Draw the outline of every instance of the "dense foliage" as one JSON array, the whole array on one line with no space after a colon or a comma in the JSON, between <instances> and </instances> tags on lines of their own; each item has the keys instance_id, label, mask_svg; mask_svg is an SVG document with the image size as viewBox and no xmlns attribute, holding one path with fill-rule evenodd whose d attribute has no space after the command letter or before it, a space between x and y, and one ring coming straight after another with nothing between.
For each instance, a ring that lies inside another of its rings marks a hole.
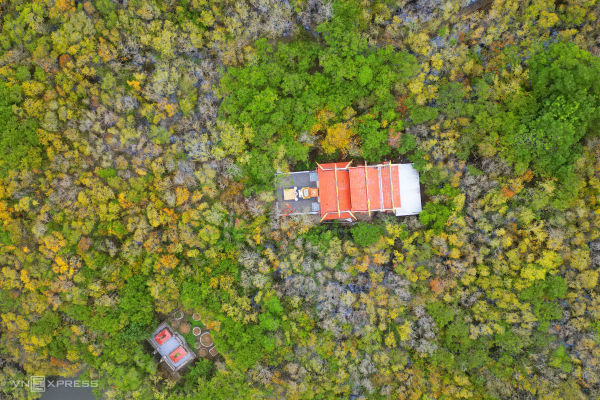
<instances>
[{"instance_id":1,"label":"dense foliage","mask_svg":"<svg viewBox=\"0 0 600 400\"><path fill-rule=\"evenodd\" d=\"M572 165L581 154L580 143L581 139L589 134L599 135L598 126L600 119L600 60L572 44L552 43L549 48L537 51L529 62L529 70L531 85L531 91L515 94L509 109L512 115L507 117L507 122L503 131L504 156L514 163L517 173L523 172L530 166L542 176L556 176L562 179L572 176ZM513 114L517 118L517 123L510 120Z\"/></svg>"},{"instance_id":2,"label":"dense foliage","mask_svg":"<svg viewBox=\"0 0 600 400\"><path fill-rule=\"evenodd\" d=\"M355 5L337 3L334 9L335 18L318 26L319 41L309 36L300 38L290 43L282 43L275 49L264 39L257 41L255 59L247 66L229 69L221 81L225 97L219 110L227 116L226 122L235 128L237 135L229 135L222 138L225 150L237 147L238 158L252 182L269 183L273 173L273 165L280 167L299 162L308 166L308 154L316 138L322 136L321 144L324 154L360 155L370 162L376 162L389 154L391 149L387 142L388 131L402 128L403 122L396 111L396 97L406 92L406 84L418 72L415 56L394 50L392 46L372 48L356 29L358 9ZM247 140L250 146L246 149L241 145Z\"/></svg>"},{"instance_id":3,"label":"dense foliage","mask_svg":"<svg viewBox=\"0 0 600 400\"><path fill-rule=\"evenodd\" d=\"M34 120L28 118L23 121L19 121L18 117L13 114L13 105L17 105L22 99L22 94L20 86L8 87L5 82L0 81L0 125L2 128L2 134L0 137L0 176L5 176L11 171L15 171L25 169L39 168L41 161L41 156L36 131L37 125ZM21 69L21 76L23 80L27 79L29 72L25 69Z\"/></svg>"},{"instance_id":4,"label":"dense foliage","mask_svg":"<svg viewBox=\"0 0 600 400\"><path fill-rule=\"evenodd\" d=\"M573 164L581 154L580 142L582 138L588 135L597 135L600 115L600 60L573 44L553 43L544 48L538 49L527 63L529 67L529 80L523 89L511 94L502 112L495 111L502 120L499 128L500 146L503 157L514 164L516 173L523 173L530 167L538 174L545 177L556 177L562 182L568 184L567 179L573 177ZM493 118L490 112L487 118Z\"/></svg>"},{"instance_id":5,"label":"dense foliage","mask_svg":"<svg viewBox=\"0 0 600 400\"><path fill-rule=\"evenodd\" d=\"M497 0L481 10L467 1L259 0L246 1L72 0L4 0L0 6L0 398L28 399L39 395L11 383L35 375L81 376L99 380L98 396L108 399L458 399L591 399L600 398L600 135L599 1L595 0ZM318 161L412 162L420 170L424 212L405 219L383 214L350 226L301 217L275 218L272 182L277 171L312 169ZM198 360L176 384L161 369L144 341L161 320L178 308L200 314L221 355L216 361Z\"/></svg>"}]
</instances>

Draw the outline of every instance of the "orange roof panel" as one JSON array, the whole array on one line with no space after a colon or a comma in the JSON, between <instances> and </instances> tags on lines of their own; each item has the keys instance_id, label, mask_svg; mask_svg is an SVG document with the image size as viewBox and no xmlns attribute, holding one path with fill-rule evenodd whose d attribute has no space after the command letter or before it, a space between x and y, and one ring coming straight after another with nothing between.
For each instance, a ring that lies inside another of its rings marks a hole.
<instances>
[{"instance_id":1,"label":"orange roof panel","mask_svg":"<svg viewBox=\"0 0 600 400\"><path fill-rule=\"evenodd\" d=\"M161 345L168 340L172 336L168 329L166 328L160 332L160 333L155 336L155 341L160 345Z\"/></svg>"},{"instance_id":2,"label":"orange roof panel","mask_svg":"<svg viewBox=\"0 0 600 400\"><path fill-rule=\"evenodd\" d=\"M398 164L383 164L371 166L360 166L350 167L350 163L343 162L341 163L320 164L317 169L319 186L320 213L323 220L347 218L353 218L355 213L374 211L390 211L401 206L399 174Z\"/></svg>"},{"instance_id":3,"label":"orange roof panel","mask_svg":"<svg viewBox=\"0 0 600 400\"><path fill-rule=\"evenodd\" d=\"M349 172L350 178L351 201L352 205L351 212L362 212L388 210L395 208L399 208L401 203L399 183L398 166L392 165L390 170L390 165L381 165L379 166L372 166L352 167ZM393 192L393 205L392 202L392 190Z\"/></svg>"},{"instance_id":4,"label":"orange roof panel","mask_svg":"<svg viewBox=\"0 0 600 400\"><path fill-rule=\"evenodd\" d=\"M182 358L186 356L187 352L185 350L182 346L179 346L179 347L172 352L171 352L169 356L174 363L175 363L179 362Z\"/></svg>"},{"instance_id":5,"label":"orange roof panel","mask_svg":"<svg viewBox=\"0 0 600 400\"><path fill-rule=\"evenodd\" d=\"M348 167L350 163L346 162L336 163L320 164L317 169L319 186L319 190L320 212L323 219L328 219L351 218L351 215L347 212L351 209L350 190Z\"/></svg>"},{"instance_id":6,"label":"orange roof panel","mask_svg":"<svg viewBox=\"0 0 600 400\"><path fill-rule=\"evenodd\" d=\"M381 193L380 176L380 170L376 166L372 166L366 168L366 173L368 181L368 189L367 193L369 198L370 206L370 210L379 209L383 208Z\"/></svg>"},{"instance_id":7,"label":"orange roof panel","mask_svg":"<svg viewBox=\"0 0 600 400\"><path fill-rule=\"evenodd\" d=\"M381 167L382 181L382 188L384 204L384 209L399 208L401 203L400 195L399 180L398 169L397 165L385 165ZM391 196L393 191L393 197Z\"/></svg>"},{"instance_id":8,"label":"orange roof panel","mask_svg":"<svg viewBox=\"0 0 600 400\"><path fill-rule=\"evenodd\" d=\"M357 212L366 211L370 208L373 208L373 202L369 201L368 190L367 191L368 174L366 169L362 167L352 168L349 172L350 183L351 201L352 210Z\"/></svg>"}]
</instances>

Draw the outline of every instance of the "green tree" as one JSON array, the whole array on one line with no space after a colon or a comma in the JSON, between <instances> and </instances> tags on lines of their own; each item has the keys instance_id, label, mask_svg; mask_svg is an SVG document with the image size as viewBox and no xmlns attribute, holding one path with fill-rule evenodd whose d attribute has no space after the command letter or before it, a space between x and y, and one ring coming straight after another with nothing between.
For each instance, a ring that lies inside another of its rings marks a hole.
<instances>
[{"instance_id":1,"label":"green tree","mask_svg":"<svg viewBox=\"0 0 600 400\"><path fill-rule=\"evenodd\" d=\"M573 44L563 43L554 43L534 54L528 63L529 69L530 84L523 93L516 94L508 104L508 114L502 128L503 155L516 166L517 173L521 173L529 167L543 177L558 177L562 182L573 175L572 165L581 152L580 140L588 134L598 135L600 132L597 128L600 121L600 60Z\"/></svg>"},{"instance_id":2,"label":"green tree","mask_svg":"<svg viewBox=\"0 0 600 400\"><path fill-rule=\"evenodd\" d=\"M441 329L454 319L455 311L450 307L441 302L436 302L428 303L426 307L428 311L435 321L437 326Z\"/></svg>"},{"instance_id":3,"label":"green tree","mask_svg":"<svg viewBox=\"0 0 600 400\"><path fill-rule=\"evenodd\" d=\"M121 313L121 319L127 319L131 324L138 325L148 325L153 319L154 304L146 283L146 277L142 276L130 277L120 293L121 297L119 305Z\"/></svg>"},{"instance_id":4,"label":"green tree","mask_svg":"<svg viewBox=\"0 0 600 400\"><path fill-rule=\"evenodd\" d=\"M31 118L20 120L13 114L13 108L22 102L22 92L19 86L9 86L4 82L0 80L0 124L2 128L0 135L0 177L5 177L10 170L22 170L36 168L40 168L42 161L41 150L36 131L37 127L37 123Z\"/></svg>"}]
</instances>

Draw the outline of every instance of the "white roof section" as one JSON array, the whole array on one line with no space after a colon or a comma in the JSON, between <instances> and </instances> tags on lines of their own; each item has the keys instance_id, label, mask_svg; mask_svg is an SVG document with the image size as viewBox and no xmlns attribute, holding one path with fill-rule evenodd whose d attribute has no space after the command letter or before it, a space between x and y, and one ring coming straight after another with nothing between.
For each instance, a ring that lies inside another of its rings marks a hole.
<instances>
[{"instance_id":1,"label":"white roof section","mask_svg":"<svg viewBox=\"0 0 600 400\"><path fill-rule=\"evenodd\" d=\"M394 209L396 216L418 215L422 210L419 175L418 172L413 166L413 164L397 164L398 166L399 185L401 202L401 207Z\"/></svg>"}]
</instances>

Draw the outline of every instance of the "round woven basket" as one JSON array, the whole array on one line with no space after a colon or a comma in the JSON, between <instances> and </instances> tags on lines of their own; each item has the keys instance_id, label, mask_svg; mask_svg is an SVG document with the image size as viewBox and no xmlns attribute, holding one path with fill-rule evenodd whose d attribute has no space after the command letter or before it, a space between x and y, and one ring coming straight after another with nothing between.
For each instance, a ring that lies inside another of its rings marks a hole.
<instances>
[{"instance_id":1,"label":"round woven basket","mask_svg":"<svg viewBox=\"0 0 600 400\"><path fill-rule=\"evenodd\" d=\"M202 347L200 347L197 353L199 357L207 357L208 355L208 350L206 348Z\"/></svg>"},{"instance_id":2,"label":"round woven basket","mask_svg":"<svg viewBox=\"0 0 600 400\"><path fill-rule=\"evenodd\" d=\"M200 337L200 341L203 346L208 347L212 346L213 345L213 341L212 338L208 332L204 332Z\"/></svg>"},{"instance_id":3,"label":"round woven basket","mask_svg":"<svg viewBox=\"0 0 600 400\"><path fill-rule=\"evenodd\" d=\"M173 317L175 320L179 320L183 318L184 314L183 311L179 310L173 313Z\"/></svg>"}]
</instances>

